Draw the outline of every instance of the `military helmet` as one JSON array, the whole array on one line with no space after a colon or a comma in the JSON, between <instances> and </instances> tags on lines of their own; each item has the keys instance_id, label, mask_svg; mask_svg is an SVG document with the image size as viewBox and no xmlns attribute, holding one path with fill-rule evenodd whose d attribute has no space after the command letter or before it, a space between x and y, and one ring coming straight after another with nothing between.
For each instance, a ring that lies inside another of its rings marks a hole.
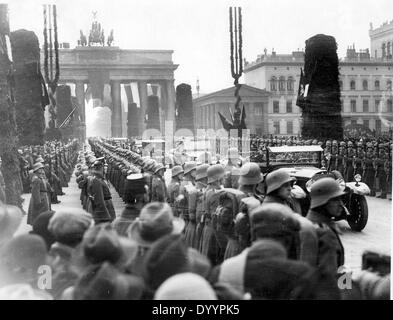
<instances>
[{"instance_id":1,"label":"military helmet","mask_svg":"<svg viewBox=\"0 0 393 320\"><path fill-rule=\"evenodd\" d=\"M202 179L208 177L207 172L207 171L210 166L209 164L201 164L196 167L196 176L195 180L197 181Z\"/></svg>"},{"instance_id":2,"label":"military helmet","mask_svg":"<svg viewBox=\"0 0 393 320\"><path fill-rule=\"evenodd\" d=\"M263 181L263 176L260 169L259 165L253 162L249 162L245 164L240 168L240 176L238 182L241 185L254 185L259 183Z\"/></svg>"},{"instance_id":3,"label":"military helmet","mask_svg":"<svg viewBox=\"0 0 393 320\"><path fill-rule=\"evenodd\" d=\"M211 166L207 169L208 183L212 183L217 181L224 177L225 173L224 167L223 166L219 164L216 164Z\"/></svg>"},{"instance_id":4,"label":"military helmet","mask_svg":"<svg viewBox=\"0 0 393 320\"><path fill-rule=\"evenodd\" d=\"M310 194L311 199L310 210L323 205L327 203L331 199L341 196L346 193L340 188L339 183L334 179L329 177L325 177L318 180L311 185L311 189Z\"/></svg>"},{"instance_id":5,"label":"military helmet","mask_svg":"<svg viewBox=\"0 0 393 320\"><path fill-rule=\"evenodd\" d=\"M331 146L331 144L332 144L330 140L327 140L326 142L326 146Z\"/></svg>"},{"instance_id":6,"label":"military helmet","mask_svg":"<svg viewBox=\"0 0 393 320\"><path fill-rule=\"evenodd\" d=\"M353 145L352 141L348 141L348 148L352 148L353 146Z\"/></svg>"},{"instance_id":7,"label":"military helmet","mask_svg":"<svg viewBox=\"0 0 393 320\"><path fill-rule=\"evenodd\" d=\"M183 168L179 165L177 165L173 167L172 170L172 178L177 176L178 175L182 173L184 173Z\"/></svg>"},{"instance_id":8,"label":"military helmet","mask_svg":"<svg viewBox=\"0 0 393 320\"><path fill-rule=\"evenodd\" d=\"M341 141L340 143L340 147L346 147L346 142L345 141Z\"/></svg>"},{"instance_id":9,"label":"military helmet","mask_svg":"<svg viewBox=\"0 0 393 320\"><path fill-rule=\"evenodd\" d=\"M267 188L267 192L265 193L269 194L274 191L278 189L283 185L288 182L291 182L296 180L296 178L290 176L288 172L282 169L278 169L268 174L265 181Z\"/></svg>"},{"instance_id":10,"label":"military helmet","mask_svg":"<svg viewBox=\"0 0 393 320\"><path fill-rule=\"evenodd\" d=\"M187 174L191 172L191 171L196 169L197 163L194 161L188 161L190 162L186 162L184 166L184 174Z\"/></svg>"}]
</instances>

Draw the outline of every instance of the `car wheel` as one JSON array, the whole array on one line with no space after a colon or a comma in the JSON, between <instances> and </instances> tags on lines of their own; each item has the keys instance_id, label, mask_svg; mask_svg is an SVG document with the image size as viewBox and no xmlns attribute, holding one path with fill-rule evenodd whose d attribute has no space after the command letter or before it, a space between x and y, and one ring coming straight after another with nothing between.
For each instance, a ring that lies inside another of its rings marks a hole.
<instances>
[{"instance_id":1,"label":"car wheel","mask_svg":"<svg viewBox=\"0 0 393 320\"><path fill-rule=\"evenodd\" d=\"M351 200L350 209L350 214L347 218L347 220L352 230L357 231L362 231L365 227L367 223L368 219L368 207L367 202L365 197L360 195L353 195Z\"/></svg>"}]
</instances>

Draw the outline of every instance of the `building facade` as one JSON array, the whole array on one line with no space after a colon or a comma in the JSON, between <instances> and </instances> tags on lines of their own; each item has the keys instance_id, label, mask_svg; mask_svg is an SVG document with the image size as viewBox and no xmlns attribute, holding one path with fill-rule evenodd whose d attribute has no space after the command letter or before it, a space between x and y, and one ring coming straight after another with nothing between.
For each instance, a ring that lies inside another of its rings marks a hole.
<instances>
[{"instance_id":1,"label":"building facade","mask_svg":"<svg viewBox=\"0 0 393 320\"><path fill-rule=\"evenodd\" d=\"M370 28L369 32L370 40L371 55L374 59L378 59L393 60L393 20L389 21L391 22L386 22L382 24L379 28L374 29L372 24L370 24Z\"/></svg>"},{"instance_id":2,"label":"building facade","mask_svg":"<svg viewBox=\"0 0 393 320\"><path fill-rule=\"evenodd\" d=\"M385 58L370 58L369 49L358 51L353 47L348 49L346 57L340 60L339 65L343 121L345 125L357 123L362 124L372 130L379 132L385 132L391 129L391 122L385 121L392 113L392 97L393 61ZM301 130L301 110L296 105L296 101L301 69L304 65L304 52L294 52L289 55L279 55L274 52L270 55L266 54L258 56L257 60L251 63L246 63L244 70L246 84L270 92L268 107L268 121L269 133L275 135L299 135Z\"/></svg>"},{"instance_id":3,"label":"building facade","mask_svg":"<svg viewBox=\"0 0 393 320\"><path fill-rule=\"evenodd\" d=\"M233 111L236 99L234 95L235 91L235 87L232 87L208 94L202 96L193 100L194 118L194 127L197 129L212 129L216 131L223 128L218 112L220 112L228 119L230 119L230 109ZM269 93L265 90L263 90L246 85L242 85L239 93L242 99L241 103L245 108L246 118L245 118L247 129L249 129L251 134L265 135L268 134L268 109Z\"/></svg>"}]
</instances>

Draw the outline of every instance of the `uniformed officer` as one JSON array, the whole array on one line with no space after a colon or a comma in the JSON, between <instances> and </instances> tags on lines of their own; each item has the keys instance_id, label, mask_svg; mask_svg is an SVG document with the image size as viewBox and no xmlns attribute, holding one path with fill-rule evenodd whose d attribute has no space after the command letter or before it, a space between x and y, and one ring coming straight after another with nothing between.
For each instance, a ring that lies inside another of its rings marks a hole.
<instances>
[{"instance_id":1,"label":"uniformed officer","mask_svg":"<svg viewBox=\"0 0 393 320\"><path fill-rule=\"evenodd\" d=\"M195 179L196 183L195 186L195 190L190 194L189 199L190 220L194 219L193 218L193 208L195 208L195 215L196 231L195 240L192 245L193 248L200 250L202 241L201 240L202 233L204 225L204 222L202 218L205 213L205 209L204 196L208 181L207 171L210 166L209 164L202 164L197 166L196 171Z\"/></svg>"},{"instance_id":2,"label":"uniformed officer","mask_svg":"<svg viewBox=\"0 0 393 320\"><path fill-rule=\"evenodd\" d=\"M51 210L50 201L50 189L49 184L46 179L44 170L44 166L41 162L37 162L39 163L34 164L32 171L31 188L31 197L29 205L27 221L28 224L32 225L36 217L41 213L47 211Z\"/></svg>"},{"instance_id":3,"label":"uniformed officer","mask_svg":"<svg viewBox=\"0 0 393 320\"><path fill-rule=\"evenodd\" d=\"M318 265L322 267L333 275L337 273L339 267L344 264L344 248L341 242L337 228L333 219L341 215L343 208L341 197L345 192L340 187L338 182L332 178L321 178L312 185L310 194L311 200L310 209L306 217L318 228L317 231L319 235L319 246Z\"/></svg>"},{"instance_id":4,"label":"uniformed officer","mask_svg":"<svg viewBox=\"0 0 393 320\"><path fill-rule=\"evenodd\" d=\"M263 179L259 165L255 163L246 163L240 168L239 187L240 194L236 195L239 207L239 212L234 212L233 220L235 221L233 233L228 234L228 243L225 251L224 258L225 259L235 256L241 252L251 244L250 231L249 213L255 208L262 203L263 197L257 188Z\"/></svg>"},{"instance_id":5,"label":"uniformed officer","mask_svg":"<svg viewBox=\"0 0 393 320\"><path fill-rule=\"evenodd\" d=\"M344 155L344 163L345 169L344 173L345 181L348 182L352 182L354 179L354 167L355 149L353 148L353 144L352 141L348 141L347 155Z\"/></svg>"},{"instance_id":6,"label":"uniformed officer","mask_svg":"<svg viewBox=\"0 0 393 320\"><path fill-rule=\"evenodd\" d=\"M382 192L376 197L379 198L386 199L387 195L387 182L388 176L387 178L387 173L385 170L385 163L388 159L388 157L386 153L386 145L382 143L381 142L378 146L378 155L376 159L375 158L376 180L378 181L377 186L378 188L375 190Z\"/></svg>"},{"instance_id":7,"label":"uniformed officer","mask_svg":"<svg viewBox=\"0 0 393 320\"><path fill-rule=\"evenodd\" d=\"M373 147L371 142L368 142L366 146L367 147L366 151L366 155L364 160L363 163L363 171L362 178L364 182L368 185L371 191L369 196L375 196L375 188L374 183L375 175L374 160L374 156Z\"/></svg>"},{"instance_id":8,"label":"uniformed officer","mask_svg":"<svg viewBox=\"0 0 393 320\"><path fill-rule=\"evenodd\" d=\"M159 164L154 167L153 172L152 184L151 197L151 202L167 202L167 197L168 199L166 184L164 178L164 174L166 169L163 165Z\"/></svg>"},{"instance_id":9,"label":"uniformed officer","mask_svg":"<svg viewBox=\"0 0 393 320\"><path fill-rule=\"evenodd\" d=\"M354 162L354 173L355 175L358 174L362 176L363 175L364 159L363 141L358 141L357 144L356 157L355 155Z\"/></svg>"},{"instance_id":10,"label":"uniformed officer","mask_svg":"<svg viewBox=\"0 0 393 320\"><path fill-rule=\"evenodd\" d=\"M343 141L341 141L339 145L338 153L336 157L336 164L335 166L336 170L340 172L343 177L344 175L344 171L345 163L344 158L346 155L346 143Z\"/></svg>"},{"instance_id":11,"label":"uniformed officer","mask_svg":"<svg viewBox=\"0 0 393 320\"><path fill-rule=\"evenodd\" d=\"M182 180L184 175L184 171L182 167L179 165L172 167L172 179L168 186L168 199L169 205L170 205L175 216L179 217L179 212L176 206L176 200L179 195L180 184Z\"/></svg>"},{"instance_id":12,"label":"uniformed officer","mask_svg":"<svg viewBox=\"0 0 393 320\"><path fill-rule=\"evenodd\" d=\"M223 188L223 182L225 174L225 171L222 165L218 164L209 167L207 171L208 179L208 185L205 192L204 202L205 204L205 213L203 217L203 220L205 224L203 229L202 238L201 253L210 259L211 263L215 266L217 264L218 246L217 239L215 238L215 234L212 222L213 215L218 206L219 200L219 195Z\"/></svg>"},{"instance_id":13,"label":"uniformed officer","mask_svg":"<svg viewBox=\"0 0 393 320\"><path fill-rule=\"evenodd\" d=\"M102 162L103 158L99 158L92 164L92 179L88 183L87 189L89 197L91 201L91 213L96 224L101 223L112 222L116 217L115 211L113 206L111 194L107 183L104 178L104 163Z\"/></svg>"}]
</instances>

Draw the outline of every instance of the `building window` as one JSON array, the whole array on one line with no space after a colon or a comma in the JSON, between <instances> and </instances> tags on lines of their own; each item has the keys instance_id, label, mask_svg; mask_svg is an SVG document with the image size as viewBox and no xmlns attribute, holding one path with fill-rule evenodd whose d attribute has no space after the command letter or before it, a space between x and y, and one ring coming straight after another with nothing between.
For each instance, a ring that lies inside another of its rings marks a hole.
<instances>
[{"instance_id":1,"label":"building window","mask_svg":"<svg viewBox=\"0 0 393 320\"><path fill-rule=\"evenodd\" d=\"M259 103L255 105L255 115L259 116L263 115L263 104L261 103Z\"/></svg>"},{"instance_id":2,"label":"building window","mask_svg":"<svg viewBox=\"0 0 393 320\"><path fill-rule=\"evenodd\" d=\"M363 125L367 128L369 128L369 120L363 120Z\"/></svg>"},{"instance_id":3,"label":"building window","mask_svg":"<svg viewBox=\"0 0 393 320\"><path fill-rule=\"evenodd\" d=\"M350 90L356 90L356 82L353 80L351 80L350 85Z\"/></svg>"},{"instance_id":4,"label":"building window","mask_svg":"<svg viewBox=\"0 0 393 320\"><path fill-rule=\"evenodd\" d=\"M380 132L381 130L381 121L380 119L376 119L375 122L375 128L376 132Z\"/></svg>"},{"instance_id":5,"label":"building window","mask_svg":"<svg viewBox=\"0 0 393 320\"><path fill-rule=\"evenodd\" d=\"M340 79L339 81L339 84L340 90L343 90L343 83Z\"/></svg>"},{"instance_id":6,"label":"building window","mask_svg":"<svg viewBox=\"0 0 393 320\"><path fill-rule=\"evenodd\" d=\"M294 81L293 77L289 76L291 77L288 77L287 84L287 91L289 92L293 92L294 90Z\"/></svg>"},{"instance_id":7,"label":"building window","mask_svg":"<svg viewBox=\"0 0 393 320\"><path fill-rule=\"evenodd\" d=\"M275 92L276 90L277 92L277 81L276 77L272 77L270 81L270 90Z\"/></svg>"},{"instance_id":8,"label":"building window","mask_svg":"<svg viewBox=\"0 0 393 320\"><path fill-rule=\"evenodd\" d=\"M375 102L375 112L379 112L380 104L380 100L376 99Z\"/></svg>"},{"instance_id":9,"label":"building window","mask_svg":"<svg viewBox=\"0 0 393 320\"><path fill-rule=\"evenodd\" d=\"M288 113L292 113L292 101L287 101L286 104L286 112Z\"/></svg>"},{"instance_id":10,"label":"building window","mask_svg":"<svg viewBox=\"0 0 393 320\"><path fill-rule=\"evenodd\" d=\"M293 123L292 121L288 121L287 124L287 134L293 134Z\"/></svg>"},{"instance_id":11,"label":"building window","mask_svg":"<svg viewBox=\"0 0 393 320\"><path fill-rule=\"evenodd\" d=\"M369 100L363 100L363 112L369 112Z\"/></svg>"},{"instance_id":12,"label":"building window","mask_svg":"<svg viewBox=\"0 0 393 320\"><path fill-rule=\"evenodd\" d=\"M393 113L393 101L392 99L388 99L387 102L387 112L389 113Z\"/></svg>"},{"instance_id":13,"label":"building window","mask_svg":"<svg viewBox=\"0 0 393 320\"><path fill-rule=\"evenodd\" d=\"M285 79L282 75L279 79L279 91L285 91Z\"/></svg>"},{"instance_id":14,"label":"building window","mask_svg":"<svg viewBox=\"0 0 393 320\"><path fill-rule=\"evenodd\" d=\"M279 101L273 101L273 113L279 113Z\"/></svg>"},{"instance_id":15,"label":"building window","mask_svg":"<svg viewBox=\"0 0 393 320\"><path fill-rule=\"evenodd\" d=\"M375 90L380 90L380 82L381 81L377 80L375 82Z\"/></svg>"},{"instance_id":16,"label":"building window","mask_svg":"<svg viewBox=\"0 0 393 320\"><path fill-rule=\"evenodd\" d=\"M274 121L273 128L274 126L274 134L280 134L280 122L278 121Z\"/></svg>"},{"instance_id":17,"label":"building window","mask_svg":"<svg viewBox=\"0 0 393 320\"><path fill-rule=\"evenodd\" d=\"M356 100L352 100L350 101L351 111L352 113L356 113Z\"/></svg>"},{"instance_id":18,"label":"building window","mask_svg":"<svg viewBox=\"0 0 393 320\"><path fill-rule=\"evenodd\" d=\"M393 81L389 80L388 79L386 89L389 91L393 90L392 89L392 82Z\"/></svg>"},{"instance_id":19,"label":"building window","mask_svg":"<svg viewBox=\"0 0 393 320\"><path fill-rule=\"evenodd\" d=\"M368 81L367 80L363 80L362 84L363 88L363 90L367 91L368 89Z\"/></svg>"}]
</instances>

